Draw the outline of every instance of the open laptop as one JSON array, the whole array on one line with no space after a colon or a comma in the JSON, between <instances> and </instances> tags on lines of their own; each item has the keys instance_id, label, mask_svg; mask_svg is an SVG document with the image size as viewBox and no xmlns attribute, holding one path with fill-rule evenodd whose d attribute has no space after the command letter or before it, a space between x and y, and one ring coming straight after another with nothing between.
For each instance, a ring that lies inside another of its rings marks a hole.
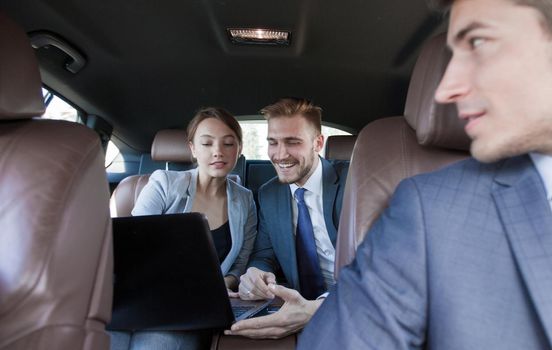
<instances>
[{"instance_id":1,"label":"open laptop","mask_svg":"<svg viewBox=\"0 0 552 350\"><path fill-rule=\"evenodd\" d=\"M177 214L113 218L114 262L114 291L112 319L107 328L111 330L185 330L208 329L228 329L234 321L250 317L266 309L270 301L245 301L228 297L219 262L205 216L198 213Z\"/></svg>"}]
</instances>

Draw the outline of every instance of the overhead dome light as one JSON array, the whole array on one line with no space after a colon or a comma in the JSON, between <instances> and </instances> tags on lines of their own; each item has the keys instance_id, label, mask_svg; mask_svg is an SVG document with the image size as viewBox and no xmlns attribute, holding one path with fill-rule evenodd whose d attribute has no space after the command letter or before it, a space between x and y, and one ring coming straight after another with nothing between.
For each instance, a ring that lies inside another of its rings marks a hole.
<instances>
[{"instance_id":1,"label":"overhead dome light","mask_svg":"<svg viewBox=\"0 0 552 350\"><path fill-rule=\"evenodd\" d=\"M230 39L232 43L239 44L283 45L286 46L290 45L291 33L287 31L255 28L228 28L227 31Z\"/></svg>"}]
</instances>

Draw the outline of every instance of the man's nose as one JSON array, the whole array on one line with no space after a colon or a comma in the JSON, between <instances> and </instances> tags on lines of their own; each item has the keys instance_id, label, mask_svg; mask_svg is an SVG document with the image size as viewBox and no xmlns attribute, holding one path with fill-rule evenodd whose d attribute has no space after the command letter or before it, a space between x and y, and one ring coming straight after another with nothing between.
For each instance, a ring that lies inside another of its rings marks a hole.
<instances>
[{"instance_id":1,"label":"man's nose","mask_svg":"<svg viewBox=\"0 0 552 350\"><path fill-rule=\"evenodd\" d=\"M439 103L445 104L450 103L454 103L467 94L469 90L469 79L468 70L457 60L453 57L449 63L441 81L435 93L435 100Z\"/></svg>"},{"instance_id":2,"label":"man's nose","mask_svg":"<svg viewBox=\"0 0 552 350\"><path fill-rule=\"evenodd\" d=\"M288 154L287 152L287 148L284 143L279 143L277 147L277 154L276 152L277 159L283 159L287 158Z\"/></svg>"}]
</instances>

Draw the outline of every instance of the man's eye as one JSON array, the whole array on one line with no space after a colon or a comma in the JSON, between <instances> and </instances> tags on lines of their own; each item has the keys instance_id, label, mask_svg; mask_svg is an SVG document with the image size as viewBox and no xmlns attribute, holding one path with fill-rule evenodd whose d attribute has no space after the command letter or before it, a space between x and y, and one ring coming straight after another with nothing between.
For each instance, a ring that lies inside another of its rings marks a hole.
<instances>
[{"instance_id":1,"label":"man's eye","mask_svg":"<svg viewBox=\"0 0 552 350\"><path fill-rule=\"evenodd\" d=\"M474 49L480 46L486 41L484 38L478 37L474 37L469 39L469 44L472 49Z\"/></svg>"}]
</instances>

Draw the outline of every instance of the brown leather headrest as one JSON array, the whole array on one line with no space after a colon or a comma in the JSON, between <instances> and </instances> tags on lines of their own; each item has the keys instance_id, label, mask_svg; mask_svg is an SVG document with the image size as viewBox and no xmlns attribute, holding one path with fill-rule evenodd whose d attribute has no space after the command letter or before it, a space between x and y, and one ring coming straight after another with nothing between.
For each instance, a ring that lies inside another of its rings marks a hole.
<instances>
[{"instance_id":1,"label":"brown leather headrest","mask_svg":"<svg viewBox=\"0 0 552 350\"><path fill-rule=\"evenodd\" d=\"M434 99L434 95L451 57L450 52L446 47L446 33L442 33L429 40L424 46L415 66L411 79L408 91L404 114L407 121L412 128L416 130L418 142L422 145L462 150L469 150L470 141L464 130L464 123L458 119L455 104L443 105L437 104Z\"/></svg>"},{"instance_id":2,"label":"brown leather headrest","mask_svg":"<svg viewBox=\"0 0 552 350\"><path fill-rule=\"evenodd\" d=\"M41 79L39 71L38 64L35 54L25 33L19 26L2 12L0 12L0 120L25 119L42 115L45 109L41 89Z\"/></svg>"},{"instance_id":3,"label":"brown leather headrest","mask_svg":"<svg viewBox=\"0 0 552 350\"><path fill-rule=\"evenodd\" d=\"M193 163L193 157L190 149L188 145L186 130L170 129L158 131L152 144L151 153L151 157L154 161L175 162Z\"/></svg>"},{"instance_id":4,"label":"brown leather headrest","mask_svg":"<svg viewBox=\"0 0 552 350\"><path fill-rule=\"evenodd\" d=\"M329 160L343 160L350 161L351 157L357 136L358 135L333 135L328 137L326 141L325 152L325 158Z\"/></svg>"}]
</instances>

